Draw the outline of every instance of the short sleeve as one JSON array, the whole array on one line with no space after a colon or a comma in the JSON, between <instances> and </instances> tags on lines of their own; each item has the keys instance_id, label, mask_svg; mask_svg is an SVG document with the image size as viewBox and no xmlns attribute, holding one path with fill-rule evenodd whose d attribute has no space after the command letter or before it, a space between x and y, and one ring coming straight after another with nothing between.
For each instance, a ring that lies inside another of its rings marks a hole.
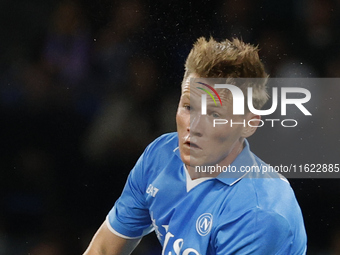
<instances>
[{"instance_id":1,"label":"short sleeve","mask_svg":"<svg viewBox=\"0 0 340 255\"><path fill-rule=\"evenodd\" d=\"M216 229L215 234L216 234L214 242L215 246L215 251L217 255L227 255L225 254L242 255L250 254L257 255L292 254L290 251L294 238L287 220L283 217L275 212L269 212L256 208L247 212L240 217L230 222L223 223L223 219ZM303 250L302 252L297 254L303 254Z\"/></svg>"},{"instance_id":2,"label":"short sleeve","mask_svg":"<svg viewBox=\"0 0 340 255\"><path fill-rule=\"evenodd\" d=\"M107 217L107 223L110 230L121 237L128 238L138 238L153 231L149 212L145 200L145 185L143 173L143 167L145 155L145 151L137 162L135 166L130 173L120 198L116 202L114 206L109 213Z\"/></svg>"}]
</instances>

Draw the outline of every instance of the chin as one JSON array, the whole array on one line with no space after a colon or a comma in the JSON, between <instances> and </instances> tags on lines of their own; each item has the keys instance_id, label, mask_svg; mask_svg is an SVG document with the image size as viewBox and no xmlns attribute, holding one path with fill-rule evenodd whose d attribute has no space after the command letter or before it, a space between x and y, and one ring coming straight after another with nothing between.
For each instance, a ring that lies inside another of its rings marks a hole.
<instances>
[{"instance_id":1,"label":"chin","mask_svg":"<svg viewBox=\"0 0 340 255\"><path fill-rule=\"evenodd\" d=\"M199 158L198 159L192 156L191 157L189 163L190 164L186 164L192 166L190 167L200 166L204 165L204 160L203 160Z\"/></svg>"},{"instance_id":2,"label":"chin","mask_svg":"<svg viewBox=\"0 0 340 255\"><path fill-rule=\"evenodd\" d=\"M182 155L181 153L181 158L182 162L186 165L190 165L190 155Z\"/></svg>"}]
</instances>

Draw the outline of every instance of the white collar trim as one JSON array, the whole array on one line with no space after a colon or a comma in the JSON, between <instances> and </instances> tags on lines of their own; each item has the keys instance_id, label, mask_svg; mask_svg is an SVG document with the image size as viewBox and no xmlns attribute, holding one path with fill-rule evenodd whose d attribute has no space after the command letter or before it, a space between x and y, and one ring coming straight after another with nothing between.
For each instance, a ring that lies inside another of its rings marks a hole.
<instances>
[{"instance_id":1,"label":"white collar trim","mask_svg":"<svg viewBox=\"0 0 340 255\"><path fill-rule=\"evenodd\" d=\"M203 177L196 179L192 180L185 165L186 164L183 164L184 170L186 174L186 187L188 193L191 189L192 189L198 185L203 182L214 178L215 177Z\"/></svg>"}]
</instances>

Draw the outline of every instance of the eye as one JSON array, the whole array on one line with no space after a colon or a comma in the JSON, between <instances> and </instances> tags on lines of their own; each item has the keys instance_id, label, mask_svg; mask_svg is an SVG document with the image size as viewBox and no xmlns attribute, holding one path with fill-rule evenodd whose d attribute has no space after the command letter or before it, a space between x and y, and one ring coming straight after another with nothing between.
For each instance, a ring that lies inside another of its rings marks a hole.
<instances>
[{"instance_id":1,"label":"eye","mask_svg":"<svg viewBox=\"0 0 340 255\"><path fill-rule=\"evenodd\" d=\"M190 111L191 108L189 104L185 104L183 107L187 110Z\"/></svg>"},{"instance_id":2,"label":"eye","mask_svg":"<svg viewBox=\"0 0 340 255\"><path fill-rule=\"evenodd\" d=\"M221 117L220 116L220 114L216 113L215 111L213 114L212 112L212 117L217 118Z\"/></svg>"}]
</instances>

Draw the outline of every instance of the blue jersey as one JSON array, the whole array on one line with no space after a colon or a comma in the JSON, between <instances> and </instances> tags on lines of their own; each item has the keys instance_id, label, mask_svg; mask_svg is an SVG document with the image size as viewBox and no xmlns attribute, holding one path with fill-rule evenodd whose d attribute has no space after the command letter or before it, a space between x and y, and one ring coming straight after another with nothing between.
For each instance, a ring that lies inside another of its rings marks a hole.
<instances>
[{"instance_id":1,"label":"blue jersey","mask_svg":"<svg viewBox=\"0 0 340 255\"><path fill-rule=\"evenodd\" d=\"M287 180L273 172L271 178L257 178L257 173L249 173L231 177L222 173L216 178L200 178L192 181L179 155L177 132L161 136L148 146L131 172L121 196L107 216L107 223L110 230L121 237L128 238L138 238L154 230L163 248L162 254L171 255L199 255L217 254L221 255L232 254L257 254L261 255L270 254L306 254L306 235L301 211L294 194ZM264 163L251 152L246 140L245 147L231 165L237 167L263 165Z\"/></svg>"}]
</instances>

